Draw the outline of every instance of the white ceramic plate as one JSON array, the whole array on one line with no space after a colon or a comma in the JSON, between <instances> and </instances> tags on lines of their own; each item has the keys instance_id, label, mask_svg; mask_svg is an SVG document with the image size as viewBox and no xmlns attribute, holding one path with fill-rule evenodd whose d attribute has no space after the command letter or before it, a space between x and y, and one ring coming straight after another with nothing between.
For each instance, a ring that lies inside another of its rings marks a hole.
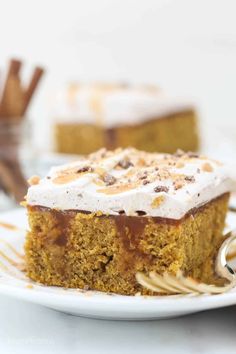
<instances>
[{"instance_id":1,"label":"white ceramic plate","mask_svg":"<svg viewBox=\"0 0 236 354\"><path fill-rule=\"evenodd\" d=\"M19 229L13 230L4 226L0 226L0 294L6 295L74 315L97 318L119 320L135 320L158 319L179 316L205 310L217 308L236 304L236 289L222 295L178 296L147 297L139 296L129 296L113 295L91 291L70 290L56 287L48 287L37 284L31 281L27 278L22 270L23 262L23 247L25 231L27 227L27 220L25 211L22 209L0 214L0 223L8 223L16 225ZM229 213L228 218L228 227L235 227L236 223L235 219L235 215Z\"/></svg>"}]
</instances>

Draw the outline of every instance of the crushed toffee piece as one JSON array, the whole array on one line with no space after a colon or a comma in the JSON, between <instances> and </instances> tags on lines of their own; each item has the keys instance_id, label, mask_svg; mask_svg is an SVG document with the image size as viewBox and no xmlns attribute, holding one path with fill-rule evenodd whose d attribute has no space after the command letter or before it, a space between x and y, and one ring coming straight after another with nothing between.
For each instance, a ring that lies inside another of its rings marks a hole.
<instances>
[{"instance_id":1,"label":"crushed toffee piece","mask_svg":"<svg viewBox=\"0 0 236 354\"><path fill-rule=\"evenodd\" d=\"M188 157L191 158L199 158L199 154L198 153L189 151L187 154Z\"/></svg>"},{"instance_id":2,"label":"crushed toffee piece","mask_svg":"<svg viewBox=\"0 0 236 354\"><path fill-rule=\"evenodd\" d=\"M107 186L113 185L116 181L116 178L110 174L106 173L105 175L104 173L103 180Z\"/></svg>"},{"instance_id":3,"label":"crushed toffee piece","mask_svg":"<svg viewBox=\"0 0 236 354\"><path fill-rule=\"evenodd\" d=\"M211 164L207 162L202 165L202 170L205 172L212 172L213 170L213 168Z\"/></svg>"},{"instance_id":4,"label":"crushed toffee piece","mask_svg":"<svg viewBox=\"0 0 236 354\"><path fill-rule=\"evenodd\" d=\"M176 190L181 189L184 185L183 181L179 180L175 180L177 181L174 181L173 186L174 184L174 189Z\"/></svg>"},{"instance_id":5,"label":"crushed toffee piece","mask_svg":"<svg viewBox=\"0 0 236 354\"><path fill-rule=\"evenodd\" d=\"M161 192L166 192L166 194L169 190L170 189L166 186L158 186L154 188L154 192L158 193Z\"/></svg>"},{"instance_id":6,"label":"crushed toffee piece","mask_svg":"<svg viewBox=\"0 0 236 354\"><path fill-rule=\"evenodd\" d=\"M28 180L29 185L33 186L31 185L37 185L40 181L40 177L35 175L31 177L28 179Z\"/></svg>"},{"instance_id":7,"label":"crushed toffee piece","mask_svg":"<svg viewBox=\"0 0 236 354\"><path fill-rule=\"evenodd\" d=\"M163 203L164 199L164 198L163 196L159 196L157 197L152 201L151 206L153 208L157 208Z\"/></svg>"},{"instance_id":8,"label":"crushed toffee piece","mask_svg":"<svg viewBox=\"0 0 236 354\"><path fill-rule=\"evenodd\" d=\"M193 183L195 182L195 177L193 176L186 176L185 179L185 181Z\"/></svg>"},{"instance_id":9,"label":"crushed toffee piece","mask_svg":"<svg viewBox=\"0 0 236 354\"><path fill-rule=\"evenodd\" d=\"M119 161L118 166L124 169L128 169L129 167L134 166L132 162L128 159L121 159L123 160Z\"/></svg>"},{"instance_id":10,"label":"crushed toffee piece","mask_svg":"<svg viewBox=\"0 0 236 354\"><path fill-rule=\"evenodd\" d=\"M175 157L181 157L185 154L183 150L179 149L177 149L177 150L174 154Z\"/></svg>"},{"instance_id":11,"label":"crushed toffee piece","mask_svg":"<svg viewBox=\"0 0 236 354\"><path fill-rule=\"evenodd\" d=\"M85 166L80 168L75 172L79 173L92 172L95 170L91 167L89 166Z\"/></svg>"}]
</instances>

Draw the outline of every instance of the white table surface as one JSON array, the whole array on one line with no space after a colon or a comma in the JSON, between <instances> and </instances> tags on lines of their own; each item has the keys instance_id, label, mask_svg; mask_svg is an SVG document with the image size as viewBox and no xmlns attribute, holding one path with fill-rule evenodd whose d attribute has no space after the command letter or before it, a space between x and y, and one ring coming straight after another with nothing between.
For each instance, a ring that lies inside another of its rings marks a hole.
<instances>
[{"instance_id":1,"label":"white table surface","mask_svg":"<svg viewBox=\"0 0 236 354\"><path fill-rule=\"evenodd\" d=\"M0 296L0 353L9 354L28 353L32 354L63 353L108 354L119 353L125 354L152 353L170 354L187 353L228 354L236 352L236 306L226 308L168 320L138 322L106 321L89 319L76 317L53 311L43 307Z\"/></svg>"}]
</instances>

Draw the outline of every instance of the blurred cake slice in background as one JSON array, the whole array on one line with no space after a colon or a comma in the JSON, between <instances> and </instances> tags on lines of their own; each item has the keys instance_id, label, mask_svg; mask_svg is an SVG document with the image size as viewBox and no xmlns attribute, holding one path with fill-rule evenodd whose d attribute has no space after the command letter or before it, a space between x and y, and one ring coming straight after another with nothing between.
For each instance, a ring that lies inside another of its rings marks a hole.
<instances>
[{"instance_id":1,"label":"blurred cake slice in background","mask_svg":"<svg viewBox=\"0 0 236 354\"><path fill-rule=\"evenodd\" d=\"M157 87L149 85L103 84L97 83L93 84L71 84L64 91L57 94L53 104L52 113L54 120L54 128L55 148L57 152L75 154L86 154L102 147L113 149L117 147L125 147L132 146L144 150L152 152L158 151L172 153L178 149L196 151L199 145L197 129L197 118L194 103L185 98L167 95Z\"/></svg>"}]
</instances>

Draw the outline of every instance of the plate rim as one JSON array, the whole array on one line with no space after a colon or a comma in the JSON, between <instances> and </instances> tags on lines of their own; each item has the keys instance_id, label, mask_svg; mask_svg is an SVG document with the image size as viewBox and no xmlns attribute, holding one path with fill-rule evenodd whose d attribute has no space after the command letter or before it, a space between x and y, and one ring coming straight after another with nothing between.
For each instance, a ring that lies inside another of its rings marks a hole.
<instances>
[{"instance_id":1,"label":"plate rim","mask_svg":"<svg viewBox=\"0 0 236 354\"><path fill-rule=\"evenodd\" d=\"M173 316L177 313L180 315L186 313L191 313L223 307L230 306L236 304L236 288L224 294L212 295L207 294L201 295L175 295L153 296L131 296L115 294L109 294L91 290L85 291L78 289L66 289L59 287L46 286L33 281L28 278L25 280L17 280L16 284L12 283L16 279L12 276L0 269L0 294L13 298L44 306L58 309L63 312L63 308L75 310L83 316L94 317L91 313L105 313L104 318L123 319L130 319L139 317L145 319L169 317L173 311ZM15 213L21 222L17 225L22 227L22 217L26 215L26 209L20 208L12 211L0 213L0 217L1 221L5 219L7 223L11 217L13 219ZM14 231L14 235L13 243L25 236L22 231L18 232ZM28 285L32 285L32 288L27 288ZM123 316L117 316L122 312ZM100 315L99 318L104 316Z\"/></svg>"}]
</instances>

